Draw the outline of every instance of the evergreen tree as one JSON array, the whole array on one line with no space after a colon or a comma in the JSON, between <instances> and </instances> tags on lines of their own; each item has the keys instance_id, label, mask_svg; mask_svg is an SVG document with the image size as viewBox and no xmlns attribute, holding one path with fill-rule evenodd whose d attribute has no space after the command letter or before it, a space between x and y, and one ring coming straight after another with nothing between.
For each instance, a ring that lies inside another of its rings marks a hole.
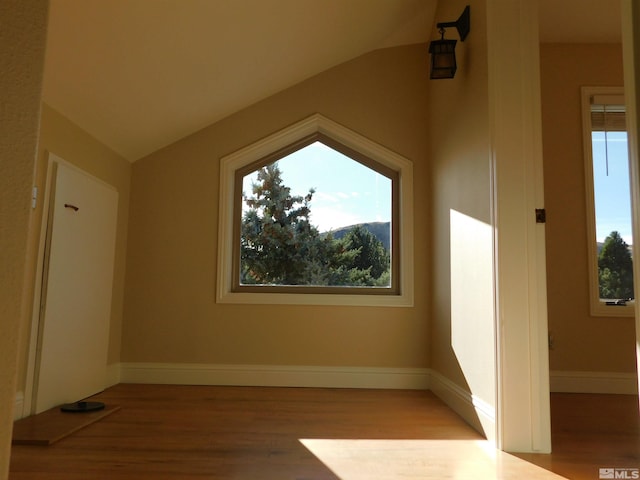
<instances>
[{"instance_id":1,"label":"evergreen tree","mask_svg":"<svg viewBox=\"0 0 640 480\"><path fill-rule=\"evenodd\" d=\"M605 240L598 259L600 298L607 299L629 299L634 297L632 258L627 244L617 231L613 231Z\"/></svg>"},{"instance_id":2,"label":"evergreen tree","mask_svg":"<svg viewBox=\"0 0 640 480\"><path fill-rule=\"evenodd\" d=\"M243 283L274 284L298 284L303 273L303 264L295 259L300 256L300 244L306 244L307 239L317 236L317 232L310 224L308 203L311 199L313 190L304 198L300 196L292 196L289 188L283 185L280 171L276 162L259 170L256 183L251 184L253 196L243 198L251 209L244 214L241 227L241 261L243 268Z\"/></svg>"},{"instance_id":3,"label":"evergreen tree","mask_svg":"<svg viewBox=\"0 0 640 480\"><path fill-rule=\"evenodd\" d=\"M243 215L241 222L240 284L275 285L349 286L389 286L389 254L380 241L368 230L359 226L355 227L341 240L335 240L331 234L323 235L310 221L310 203L315 192L311 188L305 197L291 195L290 188L283 184L282 176L277 161L260 169L250 195L243 194L243 199L249 208Z\"/></svg>"},{"instance_id":4,"label":"evergreen tree","mask_svg":"<svg viewBox=\"0 0 640 480\"><path fill-rule=\"evenodd\" d=\"M390 257L388 252L377 238L367 229L357 224L343 239L346 251L356 251L357 253L348 266L353 270L352 274L354 283L362 285L378 285L377 281L384 273L389 271L390 267ZM386 279L385 287L388 284L388 275Z\"/></svg>"},{"instance_id":5,"label":"evergreen tree","mask_svg":"<svg viewBox=\"0 0 640 480\"><path fill-rule=\"evenodd\" d=\"M241 284L301 285L327 285L346 280L346 271L341 265L345 254L342 250L342 246L330 236L322 237L317 228L310 223L310 211L309 204L315 191L311 188L306 196L292 196L289 187L284 185L279 167L276 162L259 169L256 183L252 184L252 196L244 196L244 201L250 208L243 216L241 227Z\"/></svg>"}]
</instances>

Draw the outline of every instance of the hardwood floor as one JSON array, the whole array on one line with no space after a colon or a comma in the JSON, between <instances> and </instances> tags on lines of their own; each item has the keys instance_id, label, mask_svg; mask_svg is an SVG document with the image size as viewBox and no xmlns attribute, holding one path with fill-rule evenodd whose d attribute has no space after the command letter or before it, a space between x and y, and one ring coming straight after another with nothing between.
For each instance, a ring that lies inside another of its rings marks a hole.
<instances>
[{"instance_id":1,"label":"hardwood floor","mask_svg":"<svg viewBox=\"0 0 640 480\"><path fill-rule=\"evenodd\" d=\"M638 414L638 397L633 395L612 395L555 393L551 395L552 443L553 453L549 455L520 454L516 456L571 479L599 479L599 468L630 468L637 469L640 475L640 418ZM631 471L628 475L614 478L636 478Z\"/></svg>"},{"instance_id":2,"label":"hardwood floor","mask_svg":"<svg viewBox=\"0 0 640 480\"><path fill-rule=\"evenodd\" d=\"M13 446L10 480L105 479L125 480L140 479L295 479L299 480L422 479L561 479L549 469L562 474L584 471L570 469L577 464L582 465L589 476L564 478L597 478L601 458L580 457L583 448L568 437L563 448L576 456L556 463L556 454L526 461L516 456L497 451L430 392L419 391L143 385L122 385L111 388L93 398L122 407L120 411L48 447ZM607 444L609 436L594 437L593 442L601 444L602 455L623 453L614 466L639 466L637 434L624 434L615 445Z\"/></svg>"}]
</instances>

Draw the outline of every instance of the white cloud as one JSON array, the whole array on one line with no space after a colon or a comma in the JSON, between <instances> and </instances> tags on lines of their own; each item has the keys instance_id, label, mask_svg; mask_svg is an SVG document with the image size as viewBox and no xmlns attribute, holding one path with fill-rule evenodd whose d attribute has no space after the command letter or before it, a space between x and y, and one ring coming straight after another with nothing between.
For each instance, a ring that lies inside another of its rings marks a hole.
<instances>
[{"instance_id":1,"label":"white cloud","mask_svg":"<svg viewBox=\"0 0 640 480\"><path fill-rule=\"evenodd\" d=\"M325 207L311 208L311 223L317 227L322 232L333 230L346 226L357 224L362 222L362 219L352 213Z\"/></svg>"}]
</instances>

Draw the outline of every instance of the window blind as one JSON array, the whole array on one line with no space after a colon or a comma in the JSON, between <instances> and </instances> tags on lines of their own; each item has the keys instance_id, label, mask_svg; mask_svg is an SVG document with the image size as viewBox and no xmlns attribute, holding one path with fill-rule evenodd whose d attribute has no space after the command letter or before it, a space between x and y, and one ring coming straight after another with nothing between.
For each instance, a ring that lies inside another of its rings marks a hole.
<instances>
[{"instance_id":1,"label":"window blind","mask_svg":"<svg viewBox=\"0 0 640 480\"><path fill-rule=\"evenodd\" d=\"M620 95L595 95L591 97L591 121L592 131L626 131L626 118L624 101L624 97Z\"/></svg>"}]
</instances>

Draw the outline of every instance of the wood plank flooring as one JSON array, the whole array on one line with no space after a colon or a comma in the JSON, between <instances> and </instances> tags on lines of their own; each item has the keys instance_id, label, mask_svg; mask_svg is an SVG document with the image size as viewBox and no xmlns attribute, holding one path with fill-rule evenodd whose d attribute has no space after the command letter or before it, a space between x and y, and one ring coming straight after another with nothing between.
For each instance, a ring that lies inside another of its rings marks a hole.
<instances>
[{"instance_id":1,"label":"wood plank flooring","mask_svg":"<svg viewBox=\"0 0 640 480\"><path fill-rule=\"evenodd\" d=\"M555 393L551 395L552 445L553 455L517 454L518 457L572 479L599 479L599 468L629 468L640 469L640 417L638 413L638 397L633 395L614 395Z\"/></svg>"},{"instance_id":2,"label":"wood plank flooring","mask_svg":"<svg viewBox=\"0 0 640 480\"><path fill-rule=\"evenodd\" d=\"M421 391L143 385L122 385L110 388L94 398L105 403L121 405L120 411L48 447L13 446L9 480L107 479L111 480L182 479L266 479L328 480L393 479L517 479L598 478L597 467L589 456L575 461L587 466L585 477L558 476L550 470L572 474L567 468L557 469L552 456L526 461L516 456L497 451L430 392ZM629 450L621 443L627 463L639 465L636 436ZM596 441L607 443L601 435ZM566 449L573 448L569 439Z\"/></svg>"}]
</instances>

